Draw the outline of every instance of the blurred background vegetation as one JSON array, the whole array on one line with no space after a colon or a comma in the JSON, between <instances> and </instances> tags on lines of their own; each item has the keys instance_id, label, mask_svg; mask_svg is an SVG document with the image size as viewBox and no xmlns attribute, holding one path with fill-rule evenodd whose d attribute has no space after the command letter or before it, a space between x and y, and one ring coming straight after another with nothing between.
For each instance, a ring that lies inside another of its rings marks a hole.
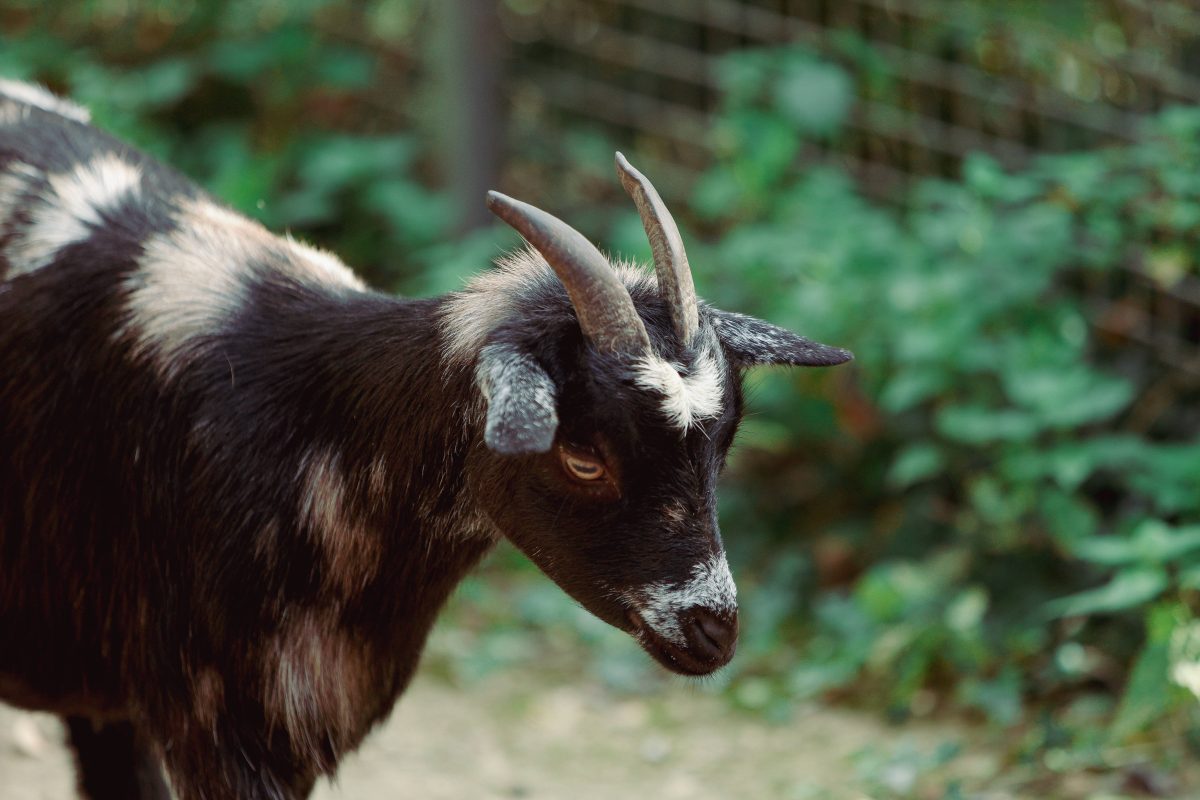
<instances>
[{"instance_id":1,"label":"blurred background vegetation","mask_svg":"<svg viewBox=\"0 0 1200 800\"><path fill-rule=\"evenodd\" d=\"M857 352L848 369L752 374L752 409L723 487L722 524L743 601L744 638L736 662L710 687L738 709L783 724L807 702L840 702L877 710L898 723L913 716L964 715L1007 753L998 778L1040 796L1070 795L1070 775L1108 775L1127 793L1190 796L1189 770L1200 752L1200 177L1200 12L1177 0L1057 0L1053 3L970 0L242 0L6 1L0 9L0 74L35 79L90 106L99 123L179 168L246 213L334 250L381 288L422 295L454 289L515 240L483 215L482 191L493 186L555 211L616 252L649 256L637 217L613 177L612 152L621 148L657 183L684 228L700 292L719 305L760 316ZM582 613L511 550L503 550L463 587L433 644L428 664L459 682L513 666L581 668L622 691L639 692L664 678L625 638ZM878 796L908 796L884 784Z\"/></svg>"}]
</instances>

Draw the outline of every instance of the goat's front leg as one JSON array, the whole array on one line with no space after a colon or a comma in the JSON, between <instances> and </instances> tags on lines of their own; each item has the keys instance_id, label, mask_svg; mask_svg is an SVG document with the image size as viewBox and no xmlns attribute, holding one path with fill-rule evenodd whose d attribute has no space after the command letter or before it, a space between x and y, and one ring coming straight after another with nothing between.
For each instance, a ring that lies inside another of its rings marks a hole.
<instances>
[{"instance_id":1,"label":"goat's front leg","mask_svg":"<svg viewBox=\"0 0 1200 800\"><path fill-rule=\"evenodd\" d=\"M75 755L78 788L82 796L91 800L170 800L171 796L163 778L159 763L148 740L128 721L95 722L83 716L69 716L64 719L68 734L69 743Z\"/></svg>"}]
</instances>

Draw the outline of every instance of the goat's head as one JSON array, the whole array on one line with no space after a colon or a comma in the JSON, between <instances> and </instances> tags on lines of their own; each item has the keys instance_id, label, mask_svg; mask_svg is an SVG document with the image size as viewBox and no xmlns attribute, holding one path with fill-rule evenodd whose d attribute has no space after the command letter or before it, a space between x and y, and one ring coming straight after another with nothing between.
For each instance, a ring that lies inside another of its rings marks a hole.
<instances>
[{"instance_id":1,"label":"goat's head","mask_svg":"<svg viewBox=\"0 0 1200 800\"><path fill-rule=\"evenodd\" d=\"M478 498L500 530L566 591L601 619L631 633L661 664L680 673L702 675L723 666L733 656L737 635L737 597L718 530L715 485L742 414L741 371L754 364L834 365L852 358L847 351L822 345L756 319L719 310L698 302L678 229L652 185L618 153L618 173L638 207L652 247L656 277L621 265L616 268L580 234L546 212L494 192L489 194L488 206L536 248L502 262L500 271L481 278L451 304L450 343L476 355L475 374L486 405L482 441L473 451L468 472Z\"/></svg>"}]
</instances>

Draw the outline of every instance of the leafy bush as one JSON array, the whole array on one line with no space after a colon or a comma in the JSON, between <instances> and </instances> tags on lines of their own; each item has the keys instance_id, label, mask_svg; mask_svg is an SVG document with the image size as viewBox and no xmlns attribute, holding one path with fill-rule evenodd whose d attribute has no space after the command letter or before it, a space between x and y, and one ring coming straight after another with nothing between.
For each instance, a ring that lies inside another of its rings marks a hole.
<instances>
[{"instance_id":1,"label":"leafy bush","mask_svg":"<svg viewBox=\"0 0 1200 800\"><path fill-rule=\"evenodd\" d=\"M777 560L780 550L799 560L784 580L808 576L808 590L791 607L808 612L806 658L778 687L786 697L872 686L900 713L930 687L1004 725L1015 723L1026 701L1050 702L1096 686L1122 695L1111 712L1113 743L1177 716L1198 724L1194 645L1200 569L1200 451L1183 413L1165 412L1148 429L1139 411L1152 371L1097 344L1078 285L1081 276L1113 273L1133 262L1166 287L1197 275L1200 110L1175 108L1157 119L1142 143L1127 148L1043 158L1022 173L1008 174L983 155L967 161L961 182L926 180L917 185L904 211L868 202L840 169L805 165L813 135L832 136L848 104L828 99L796 119L791 97L811 80L850 87L811 71L811 56L788 53L736 53L725 62L726 101L717 130L723 158L702 180L692 207L697 221L718 231L715 244L691 260L706 272L696 281L724 302L856 351L854 370L763 376L747 431L725 524L745 560ZM774 507L750 511L751 497L777 497ZM760 534L748 549L738 538L750 526ZM768 577L767 592L788 590Z\"/></svg>"}]
</instances>

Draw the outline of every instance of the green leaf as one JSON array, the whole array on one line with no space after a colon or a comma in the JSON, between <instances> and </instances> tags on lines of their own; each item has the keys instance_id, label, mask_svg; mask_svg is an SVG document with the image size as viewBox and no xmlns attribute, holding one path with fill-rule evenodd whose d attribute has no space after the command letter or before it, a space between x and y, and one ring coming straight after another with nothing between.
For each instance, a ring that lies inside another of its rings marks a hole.
<instances>
[{"instance_id":1,"label":"green leaf","mask_svg":"<svg viewBox=\"0 0 1200 800\"><path fill-rule=\"evenodd\" d=\"M1028 202L1044 190L1042 182L1030 174L1008 174L992 156L981 153L972 153L964 160L962 169L964 182L970 188L985 198L995 199L1008 203Z\"/></svg>"},{"instance_id":2,"label":"green leaf","mask_svg":"<svg viewBox=\"0 0 1200 800\"><path fill-rule=\"evenodd\" d=\"M1036 415L1042 423L1056 427L1065 428L1101 421L1108 418L1125 408L1133 397L1134 384L1124 379L1107 376L1081 365L1075 368L1052 368L1042 369L1017 366L1005 371L1005 388L1010 397L1018 404Z\"/></svg>"},{"instance_id":3,"label":"green leaf","mask_svg":"<svg viewBox=\"0 0 1200 800\"><path fill-rule=\"evenodd\" d=\"M334 48L326 46L322 59L316 65L319 80L323 83L343 89L363 89L370 86L375 76L376 68L374 55L346 48Z\"/></svg>"},{"instance_id":4,"label":"green leaf","mask_svg":"<svg viewBox=\"0 0 1200 800\"><path fill-rule=\"evenodd\" d=\"M985 474L970 481L968 489L972 509L994 529L992 537L995 542L1005 541L1000 532L1016 523L1021 516L1028 511L1032 496L1028 489L1021 491L1013 491L1012 487L1006 487L990 475Z\"/></svg>"},{"instance_id":5,"label":"green leaf","mask_svg":"<svg viewBox=\"0 0 1200 800\"><path fill-rule=\"evenodd\" d=\"M1094 507L1085 499L1054 488L1048 488L1041 493L1039 510L1044 517L1047 528L1059 543L1074 550L1076 543L1087 540L1094 535L1099 526L1099 515Z\"/></svg>"},{"instance_id":6,"label":"green leaf","mask_svg":"<svg viewBox=\"0 0 1200 800\"><path fill-rule=\"evenodd\" d=\"M1073 548L1073 553L1077 558L1094 563L1110 566L1124 566L1136 563L1139 559L1138 545L1130 538L1119 536L1097 536L1087 538L1076 542Z\"/></svg>"},{"instance_id":7,"label":"green leaf","mask_svg":"<svg viewBox=\"0 0 1200 800\"><path fill-rule=\"evenodd\" d=\"M921 368L915 364L909 368L899 372L885 385L880 395L880 403L883 408L892 412L902 412L934 396L945 389L947 380L942 372Z\"/></svg>"},{"instance_id":8,"label":"green leaf","mask_svg":"<svg viewBox=\"0 0 1200 800\"><path fill-rule=\"evenodd\" d=\"M1181 569L1178 575L1178 582L1183 589L1200 590L1200 563Z\"/></svg>"},{"instance_id":9,"label":"green leaf","mask_svg":"<svg viewBox=\"0 0 1200 800\"><path fill-rule=\"evenodd\" d=\"M708 172L697 182L692 197L692 207L703 217L709 219L717 219L723 216L735 214L742 206L746 194L744 187L730 170L717 168Z\"/></svg>"},{"instance_id":10,"label":"green leaf","mask_svg":"<svg viewBox=\"0 0 1200 800\"><path fill-rule=\"evenodd\" d=\"M1134 543L1141 560L1147 563L1166 565L1193 551L1200 550L1200 525L1185 526L1174 528L1157 519L1148 519L1140 523L1133 534Z\"/></svg>"},{"instance_id":11,"label":"green leaf","mask_svg":"<svg viewBox=\"0 0 1200 800\"><path fill-rule=\"evenodd\" d=\"M120 80L107 87L109 92L116 95L124 105L139 107L144 110L161 108L179 101L196 83L197 71L193 62L180 58L172 58L158 61L140 70L122 76Z\"/></svg>"},{"instance_id":12,"label":"green leaf","mask_svg":"<svg viewBox=\"0 0 1200 800\"><path fill-rule=\"evenodd\" d=\"M1092 614L1125 611L1141 606L1157 598L1170 585L1167 573L1160 569L1145 567L1122 570L1108 583L1099 588L1057 599L1047 604L1046 610L1051 617L1083 616Z\"/></svg>"},{"instance_id":13,"label":"green leaf","mask_svg":"<svg viewBox=\"0 0 1200 800\"><path fill-rule=\"evenodd\" d=\"M940 433L953 440L967 444L980 445L1006 441L1024 441L1032 438L1039 429L1038 422L1032 415L1013 409L994 409L979 405L969 406L949 406L940 410L935 417L935 424Z\"/></svg>"},{"instance_id":14,"label":"green leaf","mask_svg":"<svg viewBox=\"0 0 1200 800\"><path fill-rule=\"evenodd\" d=\"M1116 743L1150 726L1169 710L1175 692L1170 679L1170 642L1181 616L1181 609L1173 605L1160 605L1149 610L1146 623L1147 639L1136 659L1120 701L1109 735Z\"/></svg>"},{"instance_id":15,"label":"green leaf","mask_svg":"<svg viewBox=\"0 0 1200 800\"><path fill-rule=\"evenodd\" d=\"M853 101L853 80L840 66L809 60L797 60L785 66L773 90L774 107L803 134L824 137L832 136L845 124Z\"/></svg>"},{"instance_id":16,"label":"green leaf","mask_svg":"<svg viewBox=\"0 0 1200 800\"><path fill-rule=\"evenodd\" d=\"M926 444L914 444L901 452L894 461L888 475L889 483L898 488L905 488L933 477L942 470L944 463L941 453L935 446Z\"/></svg>"},{"instance_id":17,"label":"green leaf","mask_svg":"<svg viewBox=\"0 0 1200 800\"><path fill-rule=\"evenodd\" d=\"M1152 499L1161 514L1200 513L1200 492L1197 487L1200 470L1200 444L1189 443L1185 445L1163 445L1145 448L1146 452L1141 460L1143 469L1132 477L1133 487Z\"/></svg>"},{"instance_id":18,"label":"green leaf","mask_svg":"<svg viewBox=\"0 0 1200 800\"><path fill-rule=\"evenodd\" d=\"M1004 668L997 677L989 680L970 678L964 682L959 692L960 697L967 704L983 711L992 723L1005 727L1012 725L1020 720L1022 705L1022 690L1020 672L1011 665Z\"/></svg>"},{"instance_id":19,"label":"green leaf","mask_svg":"<svg viewBox=\"0 0 1200 800\"><path fill-rule=\"evenodd\" d=\"M417 184L399 181L376 184L369 189L365 198L368 207L388 222L391 234L401 241L427 242L436 239L448 225L451 217L451 211L448 199L440 195L435 195Z\"/></svg>"},{"instance_id":20,"label":"green leaf","mask_svg":"<svg viewBox=\"0 0 1200 800\"><path fill-rule=\"evenodd\" d=\"M1200 550L1200 525L1173 527L1157 519L1148 519L1140 522L1128 537L1107 536L1090 538L1078 542L1075 548L1075 556L1090 562L1112 566L1140 564L1150 567L1166 567L1191 552Z\"/></svg>"},{"instance_id":21,"label":"green leaf","mask_svg":"<svg viewBox=\"0 0 1200 800\"><path fill-rule=\"evenodd\" d=\"M794 160L799 149L800 142L793 127L777 116L754 110L746 110L733 113L719 122L718 135L727 141L729 147L744 154L733 167L734 175L748 192L765 191L778 183Z\"/></svg>"},{"instance_id":22,"label":"green leaf","mask_svg":"<svg viewBox=\"0 0 1200 800\"><path fill-rule=\"evenodd\" d=\"M400 179L417 154L417 143L405 137L362 137L338 136L325 138L306 150L300 173L305 184L320 187L327 193L374 180Z\"/></svg>"},{"instance_id":23,"label":"green leaf","mask_svg":"<svg viewBox=\"0 0 1200 800\"><path fill-rule=\"evenodd\" d=\"M947 626L961 635L974 635L979 629L982 623L989 604L988 596L985 590L979 587L969 587L958 595L946 608L945 619Z\"/></svg>"},{"instance_id":24,"label":"green leaf","mask_svg":"<svg viewBox=\"0 0 1200 800\"><path fill-rule=\"evenodd\" d=\"M727 106L739 106L750 102L761 90L765 82L765 75L772 61L772 53L764 50L736 50L718 59L715 71L718 82L725 95L724 100Z\"/></svg>"}]
</instances>

